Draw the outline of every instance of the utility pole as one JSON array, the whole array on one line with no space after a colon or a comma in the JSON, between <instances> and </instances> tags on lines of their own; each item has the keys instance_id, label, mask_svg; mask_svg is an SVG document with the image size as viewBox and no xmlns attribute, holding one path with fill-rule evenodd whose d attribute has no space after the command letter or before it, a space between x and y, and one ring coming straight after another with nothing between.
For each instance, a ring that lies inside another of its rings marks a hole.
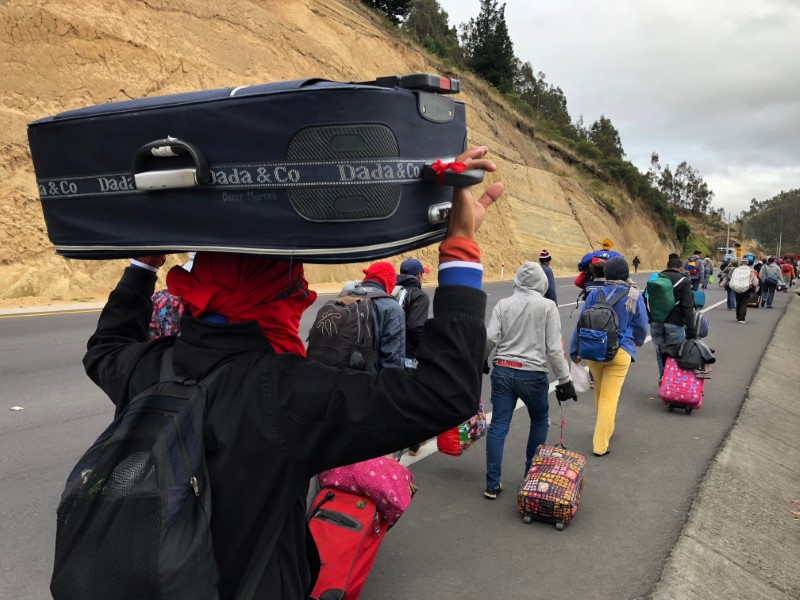
<instances>
[{"instance_id":1,"label":"utility pole","mask_svg":"<svg viewBox=\"0 0 800 600\"><path fill-rule=\"evenodd\" d=\"M776 257L778 257L778 259L781 255L782 235L782 230L779 235L779 239L777 248L777 252Z\"/></svg>"},{"instance_id":2,"label":"utility pole","mask_svg":"<svg viewBox=\"0 0 800 600\"><path fill-rule=\"evenodd\" d=\"M727 232L726 251L725 249L726 254L728 253L728 249L730 246L730 211L728 211L727 214Z\"/></svg>"}]
</instances>

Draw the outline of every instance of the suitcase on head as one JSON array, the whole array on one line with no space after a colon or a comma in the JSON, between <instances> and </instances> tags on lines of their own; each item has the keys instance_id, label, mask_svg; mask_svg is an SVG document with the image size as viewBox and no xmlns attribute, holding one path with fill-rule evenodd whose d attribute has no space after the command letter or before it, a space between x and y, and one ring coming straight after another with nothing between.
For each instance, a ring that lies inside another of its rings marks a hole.
<instances>
[{"instance_id":1,"label":"suitcase on head","mask_svg":"<svg viewBox=\"0 0 800 600\"><path fill-rule=\"evenodd\" d=\"M688 415L694 410L701 409L704 392L705 379L698 378L694 370L681 368L673 356L666 356L665 361L665 366L659 393L660 397L671 412L676 408L684 409Z\"/></svg>"},{"instance_id":2,"label":"suitcase on head","mask_svg":"<svg viewBox=\"0 0 800 600\"><path fill-rule=\"evenodd\" d=\"M381 78L369 83L342 83L312 79L155 97L83 108L30 123L28 135L47 231L59 255L87 259L122 258L146 254L197 250L253 253L308 262L333 263L373 260L425 246L443 238L453 185L469 185L482 180L482 170L457 173L444 167L466 148L465 106L448 95L459 91L459 81L428 74Z\"/></svg>"},{"instance_id":3,"label":"suitcase on head","mask_svg":"<svg viewBox=\"0 0 800 600\"><path fill-rule=\"evenodd\" d=\"M518 492L518 509L525 523L529 523L534 519L555 523L556 529L561 530L572 521L578 509L585 480L586 456L556 446L540 445L536 451L529 471Z\"/></svg>"}]
</instances>

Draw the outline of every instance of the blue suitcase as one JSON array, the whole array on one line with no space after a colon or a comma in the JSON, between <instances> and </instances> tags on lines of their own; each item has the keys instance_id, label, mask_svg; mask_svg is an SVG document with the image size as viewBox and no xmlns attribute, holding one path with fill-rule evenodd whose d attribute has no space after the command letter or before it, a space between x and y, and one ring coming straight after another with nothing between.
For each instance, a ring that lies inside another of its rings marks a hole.
<instances>
[{"instance_id":1,"label":"blue suitcase","mask_svg":"<svg viewBox=\"0 0 800 600\"><path fill-rule=\"evenodd\" d=\"M334 263L373 260L431 244L443 238L453 187L479 182L483 172L443 173L441 168L466 148L465 106L448 95L459 91L459 81L423 74L381 78L367 83L342 83L312 79L133 100L75 110L30 123L28 135L47 231L58 253L66 257L88 259L122 258L145 254L203 250L252 253L307 262Z\"/></svg>"}]
</instances>

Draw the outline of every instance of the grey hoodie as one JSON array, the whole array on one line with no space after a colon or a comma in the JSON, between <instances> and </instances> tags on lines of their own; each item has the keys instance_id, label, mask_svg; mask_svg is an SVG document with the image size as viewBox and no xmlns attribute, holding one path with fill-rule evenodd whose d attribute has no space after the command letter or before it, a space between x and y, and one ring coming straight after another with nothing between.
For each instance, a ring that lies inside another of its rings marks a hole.
<instances>
[{"instance_id":1,"label":"grey hoodie","mask_svg":"<svg viewBox=\"0 0 800 600\"><path fill-rule=\"evenodd\" d=\"M570 380L569 367L564 354L558 309L555 303L543 297L548 285L546 276L540 265L533 262L527 262L518 269L514 281L513 296L499 300L494 309L487 330L487 340L486 355L487 359L494 350L494 358L521 362L523 370L548 372L547 359L560 384Z\"/></svg>"}]
</instances>

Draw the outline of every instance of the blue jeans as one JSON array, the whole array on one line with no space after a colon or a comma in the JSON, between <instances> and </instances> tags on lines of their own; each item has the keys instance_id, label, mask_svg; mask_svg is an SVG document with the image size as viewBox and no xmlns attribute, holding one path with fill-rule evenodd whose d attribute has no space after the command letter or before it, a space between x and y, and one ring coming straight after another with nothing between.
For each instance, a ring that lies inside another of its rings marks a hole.
<instances>
[{"instance_id":1,"label":"blue jeans","mask_svg":"<svg viewBox=\"0 0 800 600\"><path fill-rule=\"evenodd\" d=\"M654 322L650 324L650 329L652 340L657 356L657 360L659 371L659 379L663 376L664 366L664 361L662 355L662 348L668 346L676 346L681 344L685 339L685 330L683 326L665 323Z\"/></svg>"},{"instance_id":2,"label":"blue jeans","mask_svg":"<svg viewBox=\"0 0 800 600\"><path fill-rule=\"evenodd\" d=\"M711 274L710 272L706 272L704 276L703 286L703 289L707 289L708 287Z\"/></svg>"},{"instance_id":3,"label":"blue jeans","mask_svg":"<svg viewBox=\"0 0 800 600\"><path fill-rule=\"evenodd\" d=\"M545 443L549 427L548 419L549 411L548 392L549 386L547 373L494 366L491 376L491 384L492 420L487 433L486 453L487 459L486 484L487 489L496 489L500 482L504 446L518 397L526 406L530 419L530 427L526 451L525 476L529 470L533 456L538 446Z\"/></svg>"},{"instance_id":4,"label":"blue jeans","mask_svg":"<svg viewBox=\"0 0 800 600\"><path fill-rule=\"evenodd\" d=\"M777 284L772 284L765 281L762 284L762 307L765 303L767 307L772 307L776 290Z\"/></svg>"},{"instance_id":5,"label":"blue jeans","mask_svg":"<svg viewBox=\"0 0 800 600\"><path fill-rule=\"evenodd\" d=\"M726 288L727 294L727 308L731 310L736 310L736 294L730 287Z\"/></svg>"}]
</instances>

